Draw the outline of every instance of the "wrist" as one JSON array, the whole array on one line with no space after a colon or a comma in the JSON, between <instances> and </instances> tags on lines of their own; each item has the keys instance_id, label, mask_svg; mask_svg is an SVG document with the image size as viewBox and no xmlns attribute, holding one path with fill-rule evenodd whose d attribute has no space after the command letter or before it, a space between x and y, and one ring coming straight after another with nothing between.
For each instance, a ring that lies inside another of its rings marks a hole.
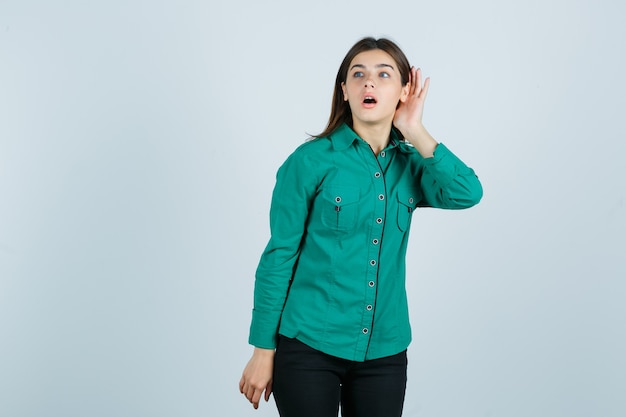
<instances>
[{"instance_id":1,"label":"wrist","mask_svg":"<svg viewBox=\"0 0 626 417\"><path fill-rule=\"evenodd\" d=\"M253 354L257 356L264 356L270 357L274 355L275 351L274 349L270 349L264 348L255 347L254 350Z\"/></svg>"},{"instance_id":2,"label":"wrist","mask_svg":"<svg viewBox=\"0 0 626 417\"><path fill-rule=\"evenodd\" d=\"M398 127L398 128L405 138L410 141L417 140L429 134L423 125L424 124L418 123L411 123L411 124Z\"/></svg>"},{"instance_id":3,"label":"wrist","mask_svg":"<svg viewBox=\"0 0 626 417\"><path fill-rule=\"evenodd\" d=\"M410 130L405 131L401 131L405 139L414 146L417 151L425 158L432 157L436 148L438 143L430 134L421 123L413 126Z\"/></svg>"}]
</instances>

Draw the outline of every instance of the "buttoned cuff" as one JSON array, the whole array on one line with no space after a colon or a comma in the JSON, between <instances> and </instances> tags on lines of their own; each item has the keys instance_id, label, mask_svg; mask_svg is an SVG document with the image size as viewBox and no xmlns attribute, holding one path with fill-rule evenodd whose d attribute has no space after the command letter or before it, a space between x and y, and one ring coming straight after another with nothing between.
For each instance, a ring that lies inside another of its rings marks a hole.
<instances>
[{"instance_id":1,"label":"buttoned cuff","mask_svg":"<svg viewBox=\"0 0 626 417\"><path fill-rule=\"evenodd\" d=\"M252 322L251 322L249 338L248 342L252 345L259 348L270 349L276 348L278 331L278 324L280 320L281 311L261 311L254 309L252 312Z\"/></svg>"}]
</instances>

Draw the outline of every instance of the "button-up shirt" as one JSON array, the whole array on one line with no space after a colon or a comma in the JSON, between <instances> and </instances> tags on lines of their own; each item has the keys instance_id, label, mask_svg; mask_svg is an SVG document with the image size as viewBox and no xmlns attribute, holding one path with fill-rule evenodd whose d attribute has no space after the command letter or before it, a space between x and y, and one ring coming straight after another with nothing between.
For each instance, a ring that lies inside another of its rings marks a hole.
<instances>
[{"instance_id":1,"label":"button-up shirt","mask_svg":"<svg viewBox=\"0 0 626 417\"><path fill-rule=\"evenodd\" d=\"M252 319L249 342L256 347L275 349L278 334L297 339L313 348L330 355L354 361L361 361L393 355L407 349L411 339L405 280L405 258L411 220L417 207L460 209L472 206L482 198L482 187L475 173L441 143L437 145L433 157L424 158L408 143L399 139L393 130L387 147L378 154L345 123L329 136L310 140L295 150L278 170L270 211L271 238L261 257L256 273Z\"/></svg>"}]
</instances>

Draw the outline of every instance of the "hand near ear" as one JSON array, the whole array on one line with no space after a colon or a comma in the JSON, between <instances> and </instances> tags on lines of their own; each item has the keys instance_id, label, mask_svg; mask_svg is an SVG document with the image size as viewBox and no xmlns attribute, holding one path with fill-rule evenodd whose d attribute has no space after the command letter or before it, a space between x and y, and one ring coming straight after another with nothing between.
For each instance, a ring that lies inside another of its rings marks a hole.
<instances>
[{"instance_id":1,"label":"hand near ear","mask_svg":"<svg viewBox=\"0 0 626 417\"><path fill-rule=\"evenodd\" d=\"M399 105L395 113L393 124L406 136L408 131L421 125L425 100L428 92L430 78L426 78L422 86L422 76L421 69L416 69L412 66L409 78L408 89L408 93Z\"/></svg>"},{"instance_id":2,"label":"hand near ear","mask_svg":"<svg viewBox=\"0 0 626 417\"><path fill-rule=\"evenodd\" d=\"M395 113L393 121L394 126L401 132L405 139L411 143L424 158L432 157L435 149L438 144L432 136L427 132L422 123L422 118L424 109L424 105L429 88L430 78L426 78L422 85L422 74L420 69L416 69L412 66L409 79L408 91L401 101Z\"/></svg>"}]
</instances>

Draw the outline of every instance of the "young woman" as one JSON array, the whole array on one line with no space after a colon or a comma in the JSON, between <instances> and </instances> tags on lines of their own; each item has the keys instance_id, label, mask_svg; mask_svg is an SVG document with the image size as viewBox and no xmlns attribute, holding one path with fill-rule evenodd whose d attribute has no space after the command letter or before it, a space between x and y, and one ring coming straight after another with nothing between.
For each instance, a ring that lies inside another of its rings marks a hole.
<instances>
[{"instance_id":1,"label":"young woman","mask_svg":"<svg viewBox=\"0 0 626 417\"><path fill-rule=\"evenodd\" d=\"M422 115L429 84L428 77L423 83L421 71L410 66L406 57L396 44L386 39L365 38L355 44L346 55L338 71L329 123L324 132L299 147L279 169L270 212L271 238L261 258L256 274L252 320L249 341L256 348L239 381L240 390L256 409L262 395L267 402L272 391L282 417L337 417L340 406L343 417L392 417L401 415L404 399L407 367L406 350L411 338L405 286L405 258L411 218L417 207L461 209L475 205L482 197L481 185L474 172L442 144L435 141L422 124Z\"/></svg>"}]
</instances>

